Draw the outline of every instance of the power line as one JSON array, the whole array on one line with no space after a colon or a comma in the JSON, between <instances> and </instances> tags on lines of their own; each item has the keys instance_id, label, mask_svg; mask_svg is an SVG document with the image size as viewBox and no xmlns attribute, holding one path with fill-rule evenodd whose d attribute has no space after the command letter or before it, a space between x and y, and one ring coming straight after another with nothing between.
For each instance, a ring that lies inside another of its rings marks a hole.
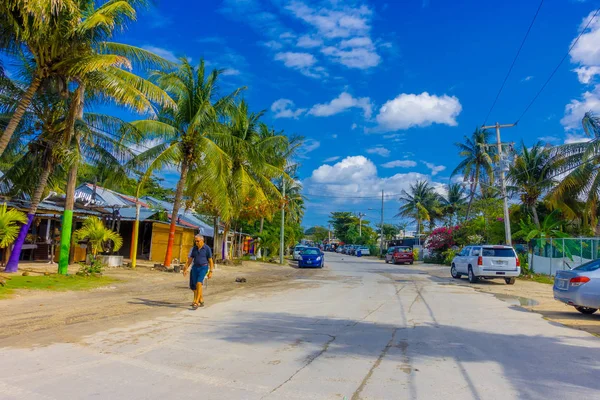
<instances>
[{"instance_id":1,"label":"power line","mask_svg":"<svg viewBox=\"0 0 600 400\"><path fill-rule=\"evenodd\" d=\"M525 43L534 24L536 20L542 6L545 0L541 0L539 5L528 28L526 33L511 64L505 77L495 98L485 118L483 125L485 125L495 106L502 92L509 77Z\"/></svg>"},{"instance_id":2,"label":"power line","mask_svg":"<svg viewBox=\"0 0 600 400\"><path fill-rule=\"evenodd\" d=\"M585 27L581 31L577 37L573 42L566 54L562 58L552 72L548 78L524 110L514 124L518 124L518 123L528 111L537 99L553 77L567 57L571 54L570 53L581 37L583 35L594 19L600 12L600 8L598 8L589 20Z\"/></svg>"}]
</instances>

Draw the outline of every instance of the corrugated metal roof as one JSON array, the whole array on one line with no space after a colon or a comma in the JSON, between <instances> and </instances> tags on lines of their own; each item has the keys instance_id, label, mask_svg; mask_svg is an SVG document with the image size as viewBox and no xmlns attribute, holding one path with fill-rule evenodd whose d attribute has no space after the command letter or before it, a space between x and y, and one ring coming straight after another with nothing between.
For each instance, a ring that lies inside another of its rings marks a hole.
<instances>
[{"instance_id":1,"label":"corrugated metal roof","mask_svg":"<svg viewBox=\"0 0 600 400\"><path fill-rule=\"evenodd\" d=\"M119 210L119 213L122 219L129 220L135 220L136 211L135 208L124 208ZM144 208L140 208L140 222L148 219L157 213L158 211Z\"/></svg>"}]
</instances>

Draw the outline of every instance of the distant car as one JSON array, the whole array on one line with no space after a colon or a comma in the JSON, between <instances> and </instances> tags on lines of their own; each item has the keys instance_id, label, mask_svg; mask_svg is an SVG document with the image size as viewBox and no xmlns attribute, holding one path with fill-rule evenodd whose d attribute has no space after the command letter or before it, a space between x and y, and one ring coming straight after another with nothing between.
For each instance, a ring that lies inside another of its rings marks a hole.
<instances>
[{"instance_id":1,"label":"distant car","mask_svg":"<svg viewBox=\"0 0 600 400\"><path fill-rule=\"evenodd\" d=\"M335 253L343 253L344 247L344 245L340 246L338 246L335 251L337 252Z\"/></svg>"},{"instance_id":2,"label":"distant car","mask_svg":"<svg viewBox=\"0 0 600 400\"><path fill-rule=\"evenodd\" d=\"M355 256L358 250L361 246L359 245L354 245L353 247L352 245L351 251L351 255L354 255Z\"/></svg>"},{"instance_id":3,"label":"distant car","mask_svg":"<svg viewBox=\"0 0 600 400\"><path fill-rule=\"evenodd\" d=\"M390 247L386 253L385 260L386 263L400 264L400 263L404 264L408 263L409 264L414 264L414 257L413 252L411 247L405 246L393 246L395 247Z\"/></svg>"},{"instance_id":4,"label":"distant car","mask_svg":"<svg viewBox=\"0 0 600 400\"><path fill-rule=\"evenodd\" d=\"M514 284L521 271L520 266L520 262L513 247L504 245L476 245L472 246L467 246L452 260L451 269L451 274L453 278L460 279L462 275L467 275L470 283L475 283L481 278L489 279L496 278L503 278L507 284Z\"/></svg>"},{"instance_id":5,"label":"distant car","mask_svg":"<svg viewBox=\"0 0 600 400\"><path fill-rule=\"evenodd\" d=\"M600 258L581 265L571 270L560 270L556 272L553 290L555 299L573 307L582 314L592 314L600 309Z\"/></svg>"},{"instance_id":6,"label":"distant car","mask_svg":"<svg viewBox=\"0 0 600 400\"><path fill-rule=\"evenodd\" d=\"M309 247L306 246L304 245L298 245L294 247L293 254L293 260L299 261L302 259L300 255L301 251Z\"/></svg>"},{"instance_id":7,"label":"distant car","mask_svg":"<svg viewBox=\"0 0 600 400\"><path fill-rule=\"evenodd\" d=\"M324 254L319 248L315 247L310 247L303 249L300 253L301 258L298 263L298 268L307 267L314 267L323 268L324 264Z\"/></svg>"},{"instance_id":8,"label":"distant car","mask_svg":"<svg viewBox=\"0 0 600 400\"><path fill-rule=\"evenodd\" d=\"M360 246L356 251L356 255L358 255L359 250L361 254L361 256L366 256L370 255L370 251L369 247L365 246Z\"/></svg>"}]
</instances>

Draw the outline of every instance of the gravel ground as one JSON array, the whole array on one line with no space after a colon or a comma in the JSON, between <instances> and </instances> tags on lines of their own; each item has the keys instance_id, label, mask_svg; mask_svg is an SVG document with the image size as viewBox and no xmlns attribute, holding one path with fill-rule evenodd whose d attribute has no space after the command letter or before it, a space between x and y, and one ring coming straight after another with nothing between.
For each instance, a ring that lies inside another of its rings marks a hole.
<instances>
[{"instance_id":1,"label":"gravel ground","mask_svg":"<svg viewBox=\"0 0 600 400\"><path fill-rule=\"evenodd\" d=\"M34 344L47 344L59 341L70 342L109 326L116 327L163 315L168 315L190 307L192 296L187 279L181 274L162 272L153 269L149 266L139 266L136 270L116 268L106 270L105 275L119 279L117 283L88 291L58 292L34 291L20 291L12 298L0 301L0 345L27 346ZM300 283L295 279L323 275L325 271L298 269L291 263L285 266L254 262L245 262L241 266L218 265L216 270L206 289L204 296L206 305L219 302L241 293L271 291ZM20 269L34 272L55 271L56 267L43 264L29 264ZM245 277L248 282L242 283L235 282L236 277ZM72 266L69 273L76 272L78 266Z\"/></svg>"}]
</instances>

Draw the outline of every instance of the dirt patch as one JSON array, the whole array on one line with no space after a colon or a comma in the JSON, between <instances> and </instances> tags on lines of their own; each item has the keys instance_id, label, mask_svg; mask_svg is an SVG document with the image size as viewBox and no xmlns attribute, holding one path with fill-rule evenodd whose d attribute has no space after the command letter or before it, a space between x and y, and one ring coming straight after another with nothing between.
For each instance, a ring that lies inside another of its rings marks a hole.
<instances>
[{"instance_id":1,"label":"dirt patch","mask_svg":"<svg viewBox=\"0 0 600 400\"><path fill-rule=\"evenodd\" d=\"M519 280L513 285L508 285L502 280L483 280L476 284L472 285L464 278L456 280L450 276L449 267L423 266L421 270L426 271L434 281L444 284L450 284L470 287L478 291L495 295L500 299L507 302L513 306L541 314L545 319L600 336L600 312L592 315L583 315L576 311L573 306L568 306L554 299L552 285L525 280Z\"/></svg>"},{"instance_id":2,"label":"dirt patch","mask_svg":"<svg viewBox=\"0 0 600 400\"><path fill-rule=\"evenodd\" d=\"M92 333L114 327L125 326L135 322L170 314L190 308L192 296L187 279L182 274L153 271L150 266L138 266L136 270L118 268L105 270L105 275L119 281L108 286L87 291L61 293L37 291L18 291L13 298L0 301L0 346L28 346L34 344L48 344L54 342L72 342ZM241 265L219 265L209 283L204 295L207 306L227 299L238 294L267 292L303 285L307 279L331 279L328 270L298 269L290 265L267 264L255 262L245 262ZM42 273L46 266L27 266L29 271ZM246 282L240 284L234 280L240 277L246 278Z\"/></svg>"}]
</instances>

